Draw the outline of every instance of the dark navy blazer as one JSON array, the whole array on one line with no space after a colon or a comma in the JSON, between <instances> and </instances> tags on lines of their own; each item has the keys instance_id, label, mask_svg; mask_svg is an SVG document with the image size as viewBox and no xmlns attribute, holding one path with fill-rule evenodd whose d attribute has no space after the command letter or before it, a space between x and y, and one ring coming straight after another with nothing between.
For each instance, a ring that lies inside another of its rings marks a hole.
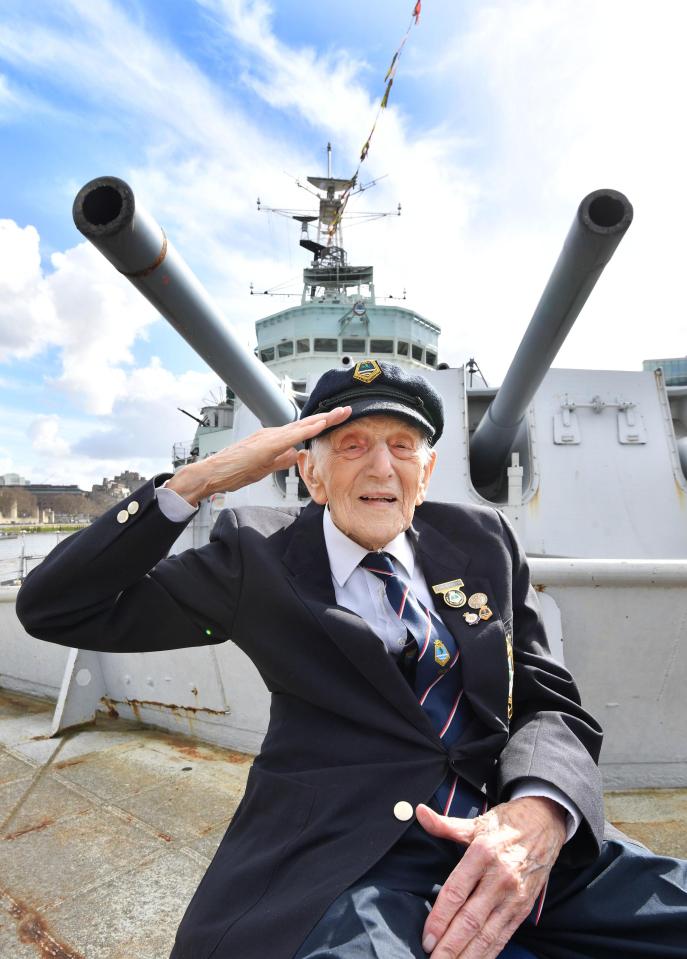
<instances>
[{"instance_id":1,"label":"dark navy blazer","mask_svg":"<svg viewBox=\"0 0 687 959\"><path fill-rule=\"evenodd\" d=\"M524 555L503 515L489 507L427 503L417 509L410 534L428 586L460 578L467 593L485 592L494 617L471 628L463 619L463 611L438 602L439 612L460 646L465 691L475 715L460 742L447 751L395 663L363 618L336 604L324 539L321 508L313 503L302 511L259 507L222 511L205 547L164 558L186 523L168 521L159 508L153 489L171 474L160 474L84 529L60 543L26 579L17 598L17 614L30 635L67 646L115 653L193 647L232 640L249 656L272 694L269 729L248 778L245 795L179 926L174 959L263 959L268 940L270 959L289 959L333 899L382 857L410 825L392 814L397 801L427 802L450 769L485 791L493 803L505 799L521 777L538 777L556 785L578 806L584 820L560 859L573 866L597 856L603 831L602 789L597 764L602 730L582 708L573 678L550 654ZM507 715L509 677L506 634L512 630L514 647L513 716ZM116 516L134 500L140 507L122 524Z\"/></svg>"}]
</instances>

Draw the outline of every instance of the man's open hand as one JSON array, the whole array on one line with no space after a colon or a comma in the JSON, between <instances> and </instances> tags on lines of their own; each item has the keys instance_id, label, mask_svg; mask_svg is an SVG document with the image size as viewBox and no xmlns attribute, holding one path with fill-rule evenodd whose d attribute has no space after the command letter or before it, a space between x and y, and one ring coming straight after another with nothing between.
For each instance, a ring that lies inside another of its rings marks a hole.
<instances>
[{"instance_id":1,"label":"man's open hand","mask_svg":"<svg viewBox=\"0 0 687 959\"><path fill-rule=\"evenodd\" d=\"M527 916L544 885L566 838L565 811L554 801L541 797L523 797L496 806L483 815L471 820L441 816L425 805L419 805L416 811L418 822L428 833L469 846L461 860L445 882L426 921L423 934L423 948L435 959L494 959L505 946L516 929Z\"/></svg>"},{"instance_id":2,"label":"man's open hand","mask_svg":"<svg viewBox=\"0 0 687 959\"><path fill-rule=\"evenodd\" d=\"M291 468L297 461L297 446L307 440L313 438L326 429L339 425L350 415L351 408L347 406L337 408L329 412L312 415L280 427L263 428L199 462L187 465L181 469L166 484L194 505L200 500L216 492L227 492L234 491L255 482L276 471Z\"/></svg>"}]
</instances>

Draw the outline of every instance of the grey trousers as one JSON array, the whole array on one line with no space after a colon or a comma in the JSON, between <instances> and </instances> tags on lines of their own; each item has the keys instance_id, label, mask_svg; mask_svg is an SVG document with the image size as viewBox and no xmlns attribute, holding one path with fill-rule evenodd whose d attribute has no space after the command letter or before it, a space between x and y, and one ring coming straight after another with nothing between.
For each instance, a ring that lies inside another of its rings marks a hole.
<instances>
[{"instance_id":1,"label":"grey trousers","mask_svg":"<svg viewBox=\"0 0 687 959\"><path fill-rule=\"evenodd\" d=\"M614 830L595 863L582 869L555 868L551 874L539 923L535 926L531 918L521 925L499 959L679 959L687 958L687 861L658 856ZM298 950L294 959L427 959L420 941L426 917L442 884L457 862L456 845L429 836L414 823L403 838L372 870L335 900Z\"/></svg>"},{"instance_id":2,"label":"grey trousers","mask_svg":"<svg viewBox=\"0 0 687 959\"><path fill-rule=\"evenodd\" d=\"M420 935L432 902L412 893L363 882L355 885L338 897L298 951L296 959L428 959L421 945ZM500 955L498 959L533 959L533 953L511 942Z\"/></svg>"}]
</instances>

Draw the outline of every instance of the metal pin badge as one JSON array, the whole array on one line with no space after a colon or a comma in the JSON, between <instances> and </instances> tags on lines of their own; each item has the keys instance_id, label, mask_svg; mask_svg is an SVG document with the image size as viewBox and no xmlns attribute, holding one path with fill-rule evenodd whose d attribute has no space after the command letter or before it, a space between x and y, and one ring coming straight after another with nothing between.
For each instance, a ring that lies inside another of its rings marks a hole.
<instances>
[{"instance_id":1,"label":"metal pin badge","mask_svg":"<svg viewBox=\"0 0 687 959\"><path fill-rule=\"evenodd\" d=\"M479 614L472 612L468 612L466 611L463 615L465 620L467 624L471 626L475 625L480 622Z\"/></svg>"},{"instance_id":2,"label":"metal pin badge","mask_svg":"<svg viewBox=\"0 0 687 959\"><path fill-rule=\"evenodd\" d=\"M470 608L478 610L487 604L488 598L486 594L482 592L478 592L471 594L467 602Z\"/></svg>"},{"instance_id":3,"label":"metal pin badge","mask_svg":"<svg viewBox=\"0 0 687 959\"><path fill-rule=\"evenodd\" d=\"M479 616L480 620L485 621L491 618L493 614L491 610L488 606L484 605L479 609Z\"/></svg>"},{"instance_id":4,"label":"metal pin badge","mask_svg":"<svg viewBox=\"0 0 687 959\"><path fill-rule=\"evenodd\" d=\"M445 604L454 608L461 608L467 601L466 594L460 589L464 584L461 578L432 586L432 589L435 594L442 594Z\"/></svg>"}]
</instances>

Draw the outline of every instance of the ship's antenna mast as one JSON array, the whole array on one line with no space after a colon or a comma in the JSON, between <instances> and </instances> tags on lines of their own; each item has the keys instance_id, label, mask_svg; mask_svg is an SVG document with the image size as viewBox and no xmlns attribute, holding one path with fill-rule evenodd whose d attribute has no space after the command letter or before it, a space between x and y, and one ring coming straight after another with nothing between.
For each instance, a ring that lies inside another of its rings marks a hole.
<instances>
[{"instance_id":1,"label":"ship's antenna mast","mask_svg":"<svg viewBox=\"0 0 687 959\"><path fill-rule=\"evenodd\" d=\"M371 129L361 151L358 164L353 176L349 180L350 186L344 191L339 200L338 210L328 227L328 245L331 245L336 235L348 201L357 183L360 170L368 155L372 138L381 114L387 107L400 58L412 27L418 23L421 11L422 0L415 0L409 25L401 41L392 58L391 63L384 79L386 86Z\"/></svg>"},{"instance_id":2,"label":"ship's antenna mast","mask_svg":"<svg viewBox=\"0 0 687 959\"><path fill-rule=\"evenodd\" d=\"M371 266L356 272L353 280L346 261L346 253L343 247L342 223L349 198L376 184L381 176L365 184L359 182L360 170L368 155L371 141L382 112L386 109L400 58L413 26L418 24L423 0L414 0L410 22L394 54L384 79L385 87L372 127L361 150L357 167L352 177L335 179L332 175L332 144L327 142L327 178L307 177L308 181L316 190L309 189L297 179L297 186L317 196L319 201L319 216L300 211L264 207L258 197L258 210L287 216L301 223L301 246L313 253L312 267L304 272L305 284L302 302L306 302L308 287L311 299L315 296L319 285L337 291L354 285L359 288L364 283L368 284L374 301ZM394 214L386 213L365 213L357 215L359 219L371 220ZM310 239L307 226L317 221L317 241ZM401 215L400 202L395 215ZM264 294L273 295L267 289ZM251 293L255 292L251 284Z\"/></svg>"}]
</instances>

